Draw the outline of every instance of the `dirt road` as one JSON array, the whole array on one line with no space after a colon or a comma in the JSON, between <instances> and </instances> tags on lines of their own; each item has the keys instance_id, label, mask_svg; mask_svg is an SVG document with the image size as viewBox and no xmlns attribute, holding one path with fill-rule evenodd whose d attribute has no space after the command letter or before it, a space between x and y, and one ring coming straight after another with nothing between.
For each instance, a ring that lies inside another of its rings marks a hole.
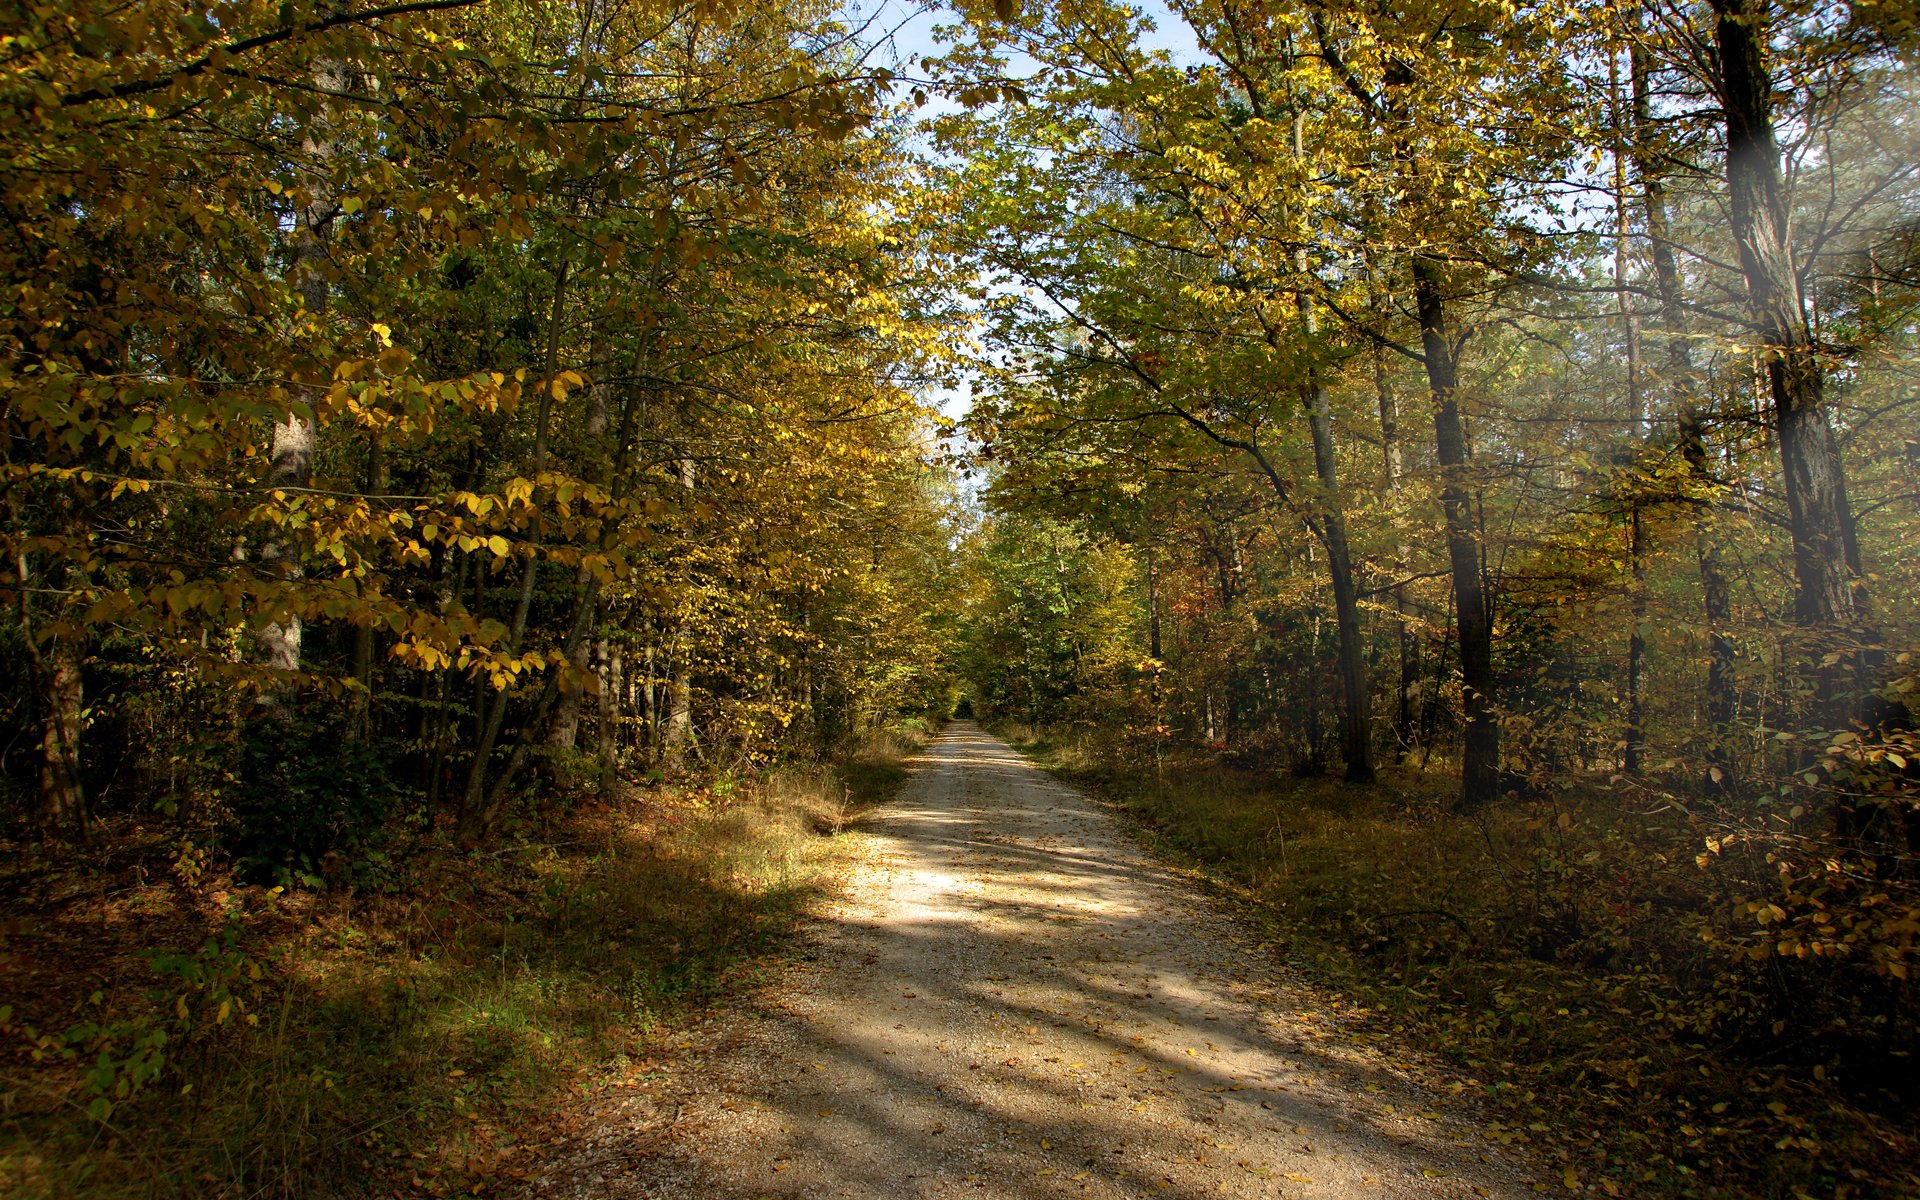
<instances>
[{"instance_id":1,"label":"dirt road","mask_svg":"<svg viewBox=\"0 0 1920 1200\"><path fill-rule=\"evenodd\" d=\"M1146 859L1104 812L971 724L960 723L934 744L899 798L871 824L871 854L824 932L815 957L705 1061L676 1121L677 1136L638 1156L619 1154L617 1127L595 1140L620 1169L556 1187L585 1194L721 1198L1510 1196L1528 1192L1522 1172L1440 1096L1424 1093L1395 1068L1390 1045L1363 1045L1327 1001L1277 971L1189 886Z\"/></svg>"}]
</instances>

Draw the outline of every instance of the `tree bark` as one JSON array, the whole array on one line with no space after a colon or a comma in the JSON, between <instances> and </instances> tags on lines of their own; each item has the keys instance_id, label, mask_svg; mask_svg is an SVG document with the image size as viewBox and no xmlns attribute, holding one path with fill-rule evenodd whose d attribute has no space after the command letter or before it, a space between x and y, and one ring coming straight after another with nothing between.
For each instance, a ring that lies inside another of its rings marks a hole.
<instances>
[{"instance_id":1,"label":"tree bark","mask_svg":"<svg viewBox=\"0 0 1920 1200\"><path fill-rule=\"evenodd\" d=\"M1317 478L1321 487L1320 524L1335 605L1338 656L1344 696L1342 712L1342 746L1347 782L1369 784L1375 777L1372 741L1370 685L1366 668L1364 638L1358 604L1358 597L1340 492L1331 420L1326 393L1317 369L1310 369L1301 393L1310 426ZM1299 301L1307 334L1315 332L1310 301L1302 292Z\"/></svg>"},{"instance_id":2,"label":"tree bark","mask_svg":"<svg viewBox=\"0 0 1920 1200\"><path fill-rule=\"evenodd\" d=\"M1647 563L1650 548L1643 499L1638 481L1638 443L1649 431L1648 411L1642 382L1639 320L1629 290L1629 241L1631 234L1627 186L1628 120L1620 85L1617 51L1608 48L1614 178L1615 246L1613 273L1625 351L1626 397L1629 417L1628 468L1620 481L1628 512L1629 606L1623 770L1637 773L1643 765L1645 738L1646 628L1648 616Z\"/></svg>"},{"instance_id":3,"label":"tree bark","mask_svg":"<svg viewBox=\"0 0 1920 1200\"><path fill-rule=\"evenodd\" d=\"M488 772L511 695L510 687L501 687L487 703L482 702L477 742L462 800L458 831L463 840L476 841L485 833L497 805L489 797ZM559 340L571 265L563 260L556 272L535 425L531 478L538 479L545 471L555 383L558 376ZM542 557L537 549L527 557L509 630L508 653L517 655L523 646ZM543 531L537 508L529 532L537 543Z\"/></svg>"},{"instance_id":4,"label":"tree bark","mask_svg":"<svg viewBox=\"0 0 1920 1200\"><path fill-rule=\"evenodd\" d=\"M1491 615L1482 572L1479 540L1467 485L1467 443L1458 408L1457 365L1447 331L1446 297L1441 266L1425 255L1415 255L1412 264L1415 301L1433 409L1437 459L1443 476L1441 493L1461 663L1464 730L1460 808L1472 809L1496 797L1499 790L1499 729L1494 708Z\"/></svg>"},{"instance_id":5,"label":"tree bark","mask_svg":"<svg viewBox=\"0 0 1920 1200\"><path fill-rule=\"evenodd\" d=\"M82 716L84 709L82 657L78 643L56 637L40 656L43 714L39 778L43 826L49 829L67 827L82 828L85 817L85 799L80 770Z\"/></svg>"},{"instance_id":6,"label":"tree bark","mask_svg":"<svg viewBox=\"0 0 1920 1200\"><path fill-rule=\"evenodd\" d=\"M684 618L675 633L670 661L672 673L669 689L668 713L662 736L662 757L664 765L671 771L684 771L688 751L692 741L692 681L690 642L690 618ZM692 458L682 458L680 485L690 499L696 487L696 467Z\"/></svg>"},{"instance_id":7,"label":"tree bark","mask_svg":"<svg viewBox=\"0 0 1920 1200\"><path fill-rule=\"evenodd\" d=\"M1842 657L1831 666L1821 663L1838 640L1868 624L1869 615L1841 457L1825 403L1824 374L1810 329L1789 227L1789 204L1773 118L1772 81L1766 61L1768 0L1712 0L1718 71L1715 82L1724 114L1729 216L1746 285L1748 313L1761 342L1763 370L1780 447L1794 553L1796 622L1823 635L1811 649L1820 690L1814 718L1831 728L1843 724L1860 698L1855 668Z\"/></svg>"},{"instance_id":8,"label":"tree bark","mask_svg":"<svg viewBox=\"0 0 1920 1200\"><path fill-rule=\"evenodd\" d=\"M589 452L593 461L588 473L593 482L604 485L607 481L608 456L603 452L610 422L605 365L609 353L604 333L597 326L588 350L594 376L589 391L589 407L585 430ZM585 691L584 685L592 646L583 643L569 661L568 669L574 678L572 684L562 687L545 740L548 749L570 751L576 747ZM577 574L576 586L584 590L591 582L590 572L583 567ZM596 612L592 625L598 628L599 616Z\"/></svg>"},{"instance_id":9,"label":"tree bark","mask_svg":"<svg viewBox=\"0 0 1920 1200\"><path fill-rule=\"evenodd\" d=\"M1403 540L1396 543L1393 567L1396 581L1390 593L1394 605L1398 667L1393 725L1393 753L1395 762L1401 762L1419 735L1412 700L1419 672L1418 645L1409 627L1409 608L1405 579L1412 557L1411 547ZM1395 520L1400 519L1399 506L1404 476L1404 451L1400 436L1398 404L1388 364L1386 347L1376 341L1371 348L1370 357L1381 440L1384 484ZM1371 289L1369 307L1374 321L1384 326L1388 292L1385 274L1374 254L1367 253L1366 264Z\"/></svg>"},{"instance_id":10,"label":"tree bark","mask_svg":"<svg viewBox=\"0 0 1920 1200\"><path fill-rule=\"evenodd\" d=\"M84 705L81 645L55 636L43 645L34 623L30 607L32 576L27 555L21 552L15 559L19 627L27 650L31 694L38 713L40 732L38 772L38 824L47 833L67 828L84 837L86 811L80 764L82 724Z\"/></svg>"},{"instance_id":11,"label":"tree bark","mask_svg":"<svg viewBox=\"0 0 1920 1200\"><path fill-rule=\"evenodd\" d=\"M372 697L376 651L376 631L372 625L360 622L354 629L352 673L358 686L351 699L352 712L348 727L348 735L359 740L372 735L373 715ZM378 496L385 491L385 462L383 441L377 433L368 438L368 465L366 479L366 490L370 496Z\"/></svg>"},{"instance_id":12,"label":"tree bark","mask_svg":"<svg viewBox=\"0 0 1920 1200\"><path fill-rule=\"evenodd\" d=\"M604 797L612 793L616 763L616 731L625 694L624 664L621 652L606 636L597 638L595 654L600 682L600 691L597 701L595 729L599 787L600 794Z\"/></svg>"},{"instance_id":13,"label":"tree bark","mask_svg":"<svg viewBox=\"0 0 1920 1200\"><path fill-rule=\"evenodd\" d=\"M307 161L307 202L296 211L292 242L292 280L302 299L306 321L318 324L328 311L330 287L325 268L326 245L336 210L327 173L337 152L332 126L323 106L303 131L302 150ZM268 482L274 489L304 489L311 486L317 435L314 413L314 388L301 388L301 398L273 428ZM299 612L292 611L261 629L256 639L256 660L277 676L267 697L271 708L278 708L282 693L302 667L304 629ZM299 548L276 527L262 545L260 560L284 582L293 583L304 576ZM314 68L315 84L323 91L340 91L345 81L338 64L323 61Z\"/></svg>"}]
</instances>

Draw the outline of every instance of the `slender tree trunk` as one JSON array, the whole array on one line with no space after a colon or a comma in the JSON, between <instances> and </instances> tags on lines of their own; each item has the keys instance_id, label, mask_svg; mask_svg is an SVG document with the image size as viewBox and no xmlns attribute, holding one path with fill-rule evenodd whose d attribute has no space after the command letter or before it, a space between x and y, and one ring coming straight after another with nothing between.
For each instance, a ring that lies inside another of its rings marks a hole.
<instances>
[{"instance_id":1,"label":"slender tree trunk","mask_svg":"<svg viewBox=\"0 0 1920 1200\"><path fill-rule=\"evenodd\" d=\"M1649 251L1665 340L1665 354L1658 381L1677 400L1679 449L1698 487L1710 486L1713 476L1706 448L1706 416L1700 403L1691 351L1690 322L1682 300L1682 281L1672 241L1664 181L1654 150L1655 129L1651 109L1650 67L1644 49L1636 40L1631 48L1635 156L1643 194ZM1736 712L1735 644L1731 633L1732 601L1720 546L1712 525L1714 504L1704 499L1695 506L1694 543L1709 650L1707 688L1708 762L1723 787L1732 784L1731 735Z\"/></svg>"},{"instance_id":2,"label":"slender tree trunk","mask_svg":"<svg viewBox=\"0 0 1920 1200\"><path fill-rule=\"evenodd\" d=\"M676 638L675 652L672 659L672 674L669 682L667 712L662 737L663 760L670 771L684 771L692 738L692 695L691 670L686 647L681 638Z\"/></svg>"},{"instance_id":3,"label":"slender tree trunk","mask_svg":"<svg viewBox=\"0 0 1920 1200\"><path fill-rule=\"evenodd\" d=\"M651 639L645 647L644 667L643 703L647 734L647 746L649 757L655 759L659 757L663 740L662 722L658 704L658 681L657 646Z\"/></svg>"},{"instance_id":4,"label":"slender tree trunk","mask_svg":"<svg viewBox=\"0 0 1920 1200\"><path fill-rule=\"evenodd\" d=\"M351 715L348 725L348 735L356 740L371 737L373 729L373 693L376 650L376 630L371 624L361 623L354 627L352 673L358 686L351 699ZM368 439L368 465L366 479L366 489L369 495L377 497L385 491L385 461L383 440L375 433Z\"/></svg>"},{"instance_id":5,"label":"slender tree trunk","mask_svg":"<svg viewBox=\"0 0 1920 1200\"><path fill-rule=\"evenodd\" d=\"M1482 573L1480 545L1465 477L1468 465L1467 441L1457 405L1457 366L1448 336L1445 291L1440 266L1426 256L1415 256L1412 265L1416 306L1434 415L1437 460L1443 474L1441 495L1458 633L1464 712L1461 809L1472 809L1494 798L1499 792L1499 729L1494 708L1491 614Z\"/></svg>"},{"instance_id":6,"label":"slender tree trunk","mask_svg":"<svg viewBox=\"0 0 1920 1200\"><path fill-rule=\"evenodd\" d=\"M684 616L675 634L670 662L672 674L669 687L668 712L662 738L663 761L669 770L677 772L685 769L687 756L692 740L693 725L692 706L691 619ZM681 459L680 485L690 501L696 487L696 465L691 457Z\"/></svg>"},{"instance_id":7,"label":"slender tree trunk","mask_svg":"<svg viewBox=\"0 0 1920 1200\"><path fill-rule=\"evenodd\" d=\"M1343 692L1342 747L1347 782L1369 784L1375 779L1371 710L1371 689L1367 671L1364 638L1340 484L1331 415L1326 391L1318 369L1310 360L1301 396L1308 419L1319 488L1320 538L1328 556L1328 569L1335 602L1337 648ZM1318 352L1317 316L1311 296L1304 287L1296 292L1296 307L1310 356ZM1295 116L1292 132L1293 156L1304 161L1304 111ZM1295 268L1304 279L1313 277L1306 249L1296 251Z\"/></svg>"},{"instance_id":8,"label":"slender tree trunk","mask_svg":"<svg viewBox=\"0 0 1920 1200\"><path fill-rule=\"evenodd\" d=\"M1331 422L1326 393L1317 371L1310 371L1303 393L1311 432L1317 476L1322 492L1320 521L1335 606L1338 657L1344 696L1342 712L1342 752L1346 764L1345 777L1349 783L1371 783L1375 777L1372 742L1371 697L1356 585L1340 493ZM1312 329L1311 314L1304 294L1301 303L1310 333Z\"/></svg>"},{"instance_id":9,"label":"slender tree trunk","mask_svg":"<svg viewBox=\"0 0 1920 1200\"><path fill-rule=\"evenodd\" d=\"M491 820L488 780L490 763L504 720L512 689L504 686L496 691L489 703L483 703L479 734L462 801L458 835L471 842L483 836ZM556 272L535 425L531 477L537 480L545 471L555 383L558 376L558 351L571 264L563 261ZM524 565L516 606L509 626L508 653L518 654L523 645L542 558L536 548ZM536 543L541 537L542 527L537 508L529 531Z\"/></svg>"},{"instance_id":10,"label":"slender tree trunk","mask_svg":"<svg viewBox=\"0 0 1920 1200\"><path fill-rule=\"evenodd\" d=\"M1396 581L1390 593L1394 606L1398 665L1394 719L1394 761L1402 761L1417 735L1412 696L1418 675L1417 644L1410 629L1405 576L1411 561L1411 549L1404 541L1396 544L1394 566ZM1404 471L1403 450L1399 439L1397 403L1387 365L1385 348L1376 344L1371 355L1381 433L1385 484L1397 518Z\"/></svg>"},{"instance_id":11,"label":"slender tree trunk","mask_svg":"<svg viewBox=\"0 0 1920 1200\"><path fill-rule=\"evenodd\" d=\"M606 377L610 353L604 332L597 323L589 347L589 362L593 377L589 391L589 407L585 429L587 448L592 460L587 476L595 483L606 485L610 457L604 447L610 425L610 410ZM569 751L576 747L583 706L589 656L595 647L584 643L568 664L572 679L561 691L544 741L550 750ZM583 590L590 585L591 573L584 567L578 571L576 586ZM592 617L592 627L599 628L600 613Z\"/></svg>"},{"instance_id":12,"label":"slender tree trunk","mask_svg":"<svg viewBox=\"0 0 1920 1200\"><path fill-rule=\"evenodd\" d=\"M329 282L325 265L328 238L336 210L329 173L337 151L330 120L323 106L305 129L301 147L307 162L309 201L296 212L292 241L292 277L304 305L306 321L318 325L329 309ZM317 440L314 412L315 388L302 388L300 398L273 430L268 481L275 489L304 489L310 487ZM270 710L280 710L284 689L302 666L304 625L297 611L292 611L258 631L255 659L278 677L266 696ZM260 560L282 580L291 584L304 576L299 548L276 527L262 545ZM340 90L345 81L337 64L323 62L315 68L315 83L324 90Z\"/></svg>"},{"instance_id":13,"label":"slender tree trunk","mask_svg":"<svg viewBox=\"0 0 1920 1200\"><path fill-rule=\"evenodd\" d=\"M1647 435L1649 424L1641 373L1639 321L1630 293L1629 242L1631 232L1627 185L1627 116L1618 73L1618 53L1608 49L1613 146L1615 227L1614 280L1625 350L1627 407L1629 412L1628 467L1621 484L1628 511L1629 617L1623 767L1627 772L1638 772L1644 763L1645 717L1648 529L1638 479L1639 440Z\"/></svg>"},{"instance_id":14,"label":"slender tree trunk","mask_svg":"<svg viewBox=\"0 0 1920 1200\"><path fill-rule=\"evenodd\" d=\"M1735 644L1731 633L1732 603L1720 550L1709 524L1711 509L1703 506L1703 516L1696 522L1696 550L1702 587L1709 648L1707 695L1708 742L1706 751L1709 767L1719 772L1718 784L1730 787L1733 762L1730 742L1736 713L1735 670ZM1711 478L1702 425L1696 413L1684 413L1679 429L1680 453L1698 480Z\"/></svg>"},{"instance_id":15,"label":"slender tree trunk","mask_svg":"<svg viewBox=\"0 0 1920 1200\"><path fill-rule=\"evenodd\" d=\"M1160 611L1154 547L1150 542L1145 546L1145 562L1148 609L1149 641L1149 657L1156 662L1160 661L1162 648Z\"/></svg>"},{"instance_id":16,"label":"slender tree trunk","mask_svg":"<svg viewBox=\"0 0 1920 1200\"><path fill-rule=\"evenodd\" d=\"M607 637L601 636L595 645L600 681L596 715L596 753L600 791L603 797L611 793L617 762L616 732L621 718L625 687L622 654Z\"/></svg>"},{"instance_id":17,"label":"slender tree trunk","mask_svg":"<svg viewBox=\"0 0 1920 1200\"><path fill-rule=\"evenodd\" d=\"M40 736L38 771L39 798L38 823L48 833L68 828L84 837L86 810L80 767L82 724L84 705L81 645L57 636L42 643L31 614L32 573L25 552L16 557L18 618L27 653L30 691L39 716Z\"/></svg>"},{"instance_id":18,"label":"slender tree trunk","mask_svg":"<svg viewBox=\"0 0 1920 1200\"><path fill-rule=\"evenodd\" d=\"M572 677L571 682L562 687L544 742L548 749L558 751L570 751L576 748L585 692L584 680L588 669L592 646L583 642L570 658L566 670Z\"/></svg>"},{"instance_id":19,"label":"slender tree trunk","mask_svg":"<svg viewBox=\"0 0 1920 1200\"><path fill-rule=\"evenodd\" d=\"M315 427L309 411L306 415L294 411L274 427L269 475L270 485L275 488L305 488L311 485L313 455L315 450ZM256 661L279 677L269 689L269 698L282 691L302 666L303 624L298 611L287 611L280 620L263 625L256 638ZM293 584L305 575L298 547L276 529L263 543L260 556L262 563L283 582ZM278 707L277 699L269 707Z\"/></svg>"},{"instance_id":20,"label":"slender tree trunk","mask_svg":"<svg viewBox=\"0 0 1920 1200\"><path fill-rule=\"evenodd\" d=\"M1844 723L1860 699L1858 667L1842 654L1829 666L1821 660L1842 647L1833 642L1870 622L1841 456L1825 403L1823 369L1817 357L1791 239L1788 199L1772 112L1773 83L1766 60L1769 0L1712 0L1718 67L1716 85L1724 114L1730 223L1746 284L1749 315L1761 339L1763 366L1780 448L1794 552L1796 622L1823 635L1811 649L1820 688L1815 719L1832 728Z\"/></svg>"},{"instance_id":21,"label":"slender tree trunk","mask_svg":"<svg viewBox=\"0 0 1920 1200\"><path fill-rule=\"evenodd\" d=\"M39 657L41 668L41 699L44 709L39 770L42 824L47 828L85 828L85 799L80 770L82 715L84 710L82 654L78 643L55 637Z\"/></svg>"}]
</instances>

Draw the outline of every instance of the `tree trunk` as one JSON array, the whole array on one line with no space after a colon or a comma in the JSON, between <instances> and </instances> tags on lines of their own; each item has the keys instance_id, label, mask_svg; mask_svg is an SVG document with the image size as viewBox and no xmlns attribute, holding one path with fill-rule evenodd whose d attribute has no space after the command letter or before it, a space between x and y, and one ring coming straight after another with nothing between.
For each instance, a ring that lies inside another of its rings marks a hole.
<instances>
[{"instance_id":1,"label":"tree trunk","mask_svg":"<svg viewBox=\"0 0 1920 1200\"><path fill-rule=\"evenodd\" d=\"M348 727L348 735L359 740L372 736L372 696L376 650L376 631L372 625L363 622L355 625L353 645L353 675L358 686L351 698L351 717ZM377 433L368 438L368 465L366 479L366 491L375 498L385 491L385 462L383 441Z\"/></svg>"},{"instance_id":2,"label":"tree trunk","mask_svg":"<svg viewBox=\"0 0 1920 1200\"><path fill-rule=\"evenodd\" d=\"M585 692L584 680L589 666L590 645L583 642L570 657L567 671L573 678L562 687L543 743L549 750L570 751L576 748Z\"/></svg>"},{"instance_id":3,"label":"tree trunk","mask_svg":"<svg viewBox=\"0 0 1920 1200\"><path fill-rule=\"evenodd\" d=\"M1411 548L1404 541L1396 545L1394 568L1396 580L1390 594L1394 605L1398 663L1394 717L1394 761L1402 761L1418 735L1412 699L1418 675L1417 644L1409 627L1409 611L1404 578L1411 561ZM1386 491L1397 506L1404 473L1403 451L1399 437L1397 404L1387 366L1385 348L1376 344L1371 355L1381 434Z\"/></svg>"},{"instance_id":4,"label":"tree trunk","mask_svg":"<svg viewBox=\"0 0 1920 1200\"><path fill-rule=\"evenodd\" d=\"M458 831L463 840L476 841L485 833L495 807L487 785L490 765L513 689L501 686L489 703L482 703L476 748L462 799ZM531 477L537 480L545 471L555 383L558 376L559 341L571 264L563 261L556 272L535 425ZM508 653L518 655L523 645L542 557L537 550L527 556L508 636ZM543 528L537 505L528 531L535 542L541 540Z\"/></svg>"},{"instance_id":5,"label":"tree trunk","mask_svg":"<svg viewBox=\"0 0 1920 1200\"><path fill-rule=\"evenodd\" d=\"M650 759L657 759L663 743L663 728L658 701L658 656L656 644L650 640L644 650L644 675L642 697L647 736L647 751Z\"/></svg>"},{"instance_id":6,"label":"tree trunk","mask_svg":"<svg viewBox=\"0 0 1920 1200\"><path fill-rule=\"evenodd\" d=\"M611 794L616 768L616 734L625 692L622 653L603 635L597 640L595 653L600 681L596 715L596 753L600 793L603 797Z\"/></svg>"},{"instance_id":7,"label":"tree trunk","mask_svg":"<svg viewBox=\"0 0 1920 1200\"><path fill-rule=\"evenodd\" d=\"M292 411L273 430L269 482L273 488L305 488L310 486L315 445L315 427L309 411L308 416ZM277 621L267 623L256 637L256 661L278 677L269 689L269 698L282 691L301 668L303 648L303 623L298 611L288 611ZM304 571L299 549L277 529L262 544L260 559L283 582L292 583L303 577Z\"/></svg>"},{"instance_id":8,"label":"tree trunk","mask_svg":"<svg viewBox=\"0 0 1920 1200\"><path fill-rule=\"evenodd\" d=\"M669 687L668 712L662 736L662 760L668 769L677 772L685 769L688 751L692 741L692 677L689 615L683 617L674 637L670 663L672 674ZM681 458L680 485L690 499L696 487L696 466L692 458Z\"/></svg>"},{"instance_id":9,"label":"tree trunk","mask_svg":"<svg viewBox=\"0 0 1920 1200\"><path fill-rule=\"evenodd\" d=\"M1635 156L1643 192L1648 242L1666 347L1658 381L1677 402L1679 450L1699 487L1713 482L1705 442L1706 418L1699 400L1691 352L1689 319L1682 301L1682 281L1672 243L1664 183L1653 147L1650 68L1642 47L1636 41L1631 48ZM1694 525L1695 554L1708 640L1707 716L1709 728L1707 760L1722 787L1732 784L1731 734L1736 712L1735 647L1730 628L1732 613L1731 590L1712 523L1713 504L1705 499L1697 504Z\"/></svg>"},{"instance_id":10,"label":"tree trunk","mask_svg":"<svg viewBox=\"0 0 1920 1200\"><path fill-rule=\"evenodd\" d=\"M1458 408L1456 364L1447 331L1446 301L1440 265L1425 256L1415 256L1412 265L1416 306L1434 415L1437 460L1442 472L1442 503L1459 642L1464 714L1461 809L1472 809L1494 798L1499 792L1499 729L1494 709L1491 615L1483 579L1479 541L1466 482L1467 444Z\"/></svg>"},{"instance_id":11,"label":"tree trunk","mask_svg":"<svg viewBox=\"0 0 1920 1200\"><path fill-rule=\"evenodd\" d=\"M1349 783L1371 783L1375 777L1372 742L1370 685L1366 668L1364 638L1358 605L1358 598L1339 487L1331 423L1326 394L1317 371L1310 371L1303 393L1313 443L1316 473L1322 491L1320 524L1335 604L1338 655L1344 698L1342 713L1342 752L1346 764L1345 777ZM1312 326L1310 311L1306 317L1310 333ZM1309 303L1302 294L1303 311Z\"/></svg>"},{"instance_id":12,"label":"tree trunk","mask_svg":"<svg viewBox=\"0 0 1920 1200\"><path fill-rule=\"evenodd\" d=\"M1626 397L1629 417L1628 466L1621 483L1628 511L1629 606L1623 770L1638 773L1644 760L1646 657L1648 531L1638 479L1638 442L1648 434L1649 422L1641 375L1641 357L1638 316L1629 293L1629 240L1631 232L1627 185L1628 120L1618 72L1618 53L1608 49L1613 146L1615 228L1614 281L1625 349Z\"/></svg>"},{"instance_id":13,"label":"tree trunk","mask_svg":"<svg viewBox=\"0 0 1920 1200\"><path fill-rule=\"evenodd\" d=\"M307 164L309 201L296 212L292 241L292 277L309 321L318 323L328 311L330 289L325 266L326 244L336 211L327 174L337 149L324 106L306 126L301 145ZM272 488L303 489L311 486L317 435L314 414L315 388L302 388L302 397L273 429L270 457L269 483ZM265 625L256 638L256 660L278 676L266 697L271 708L278 708L284 690L302 666L304 625L298 612L287 612L282 620ZM294 583L304 575L299 549L276 527L262 546L261 561L284 582ZM315 83L323 90L339 91L345 82L338 65L324 61L314 68Z\"/></svg>"},{"instance_id":14,"label":"tree trunk","mask_svg":"<svg viewBox=\"0 0 1920 1200\"><path fill-rule=\"evenodd\" d=\"M1148 610L1149 640L1149 657L1156 662L1160 662L1162 647L1157 574L1153 544L1148 543L1145 549L1145 564Z\"/></svg>"},{"instance_id":15,"label":"tree trunk","mask_svg":"<svg viewBox=\"0 0 1920 1200\"><path fill-rule=\"evenodd\" d=\"M1832 728L1845 723L1860 696L1855 668L1843 655L1831 665L1821 664L1838 639L1870 621L1842 462L1824 399L1824 375L1811 334L1791 240L1789 206L1772 112L1772 82L1766 62L1768 0L1712 0L1718 73L1715 81L1725 119L1729 215L1746 286L1749 315L1761 340L1763 367L1781 453L1794 553L1796 622L1823 635L1811 649L1820 689L1815 719Z\"/></svg>"},{"instance_id":16,"label":"tree trunk","mask_svg":"<svg viewBox=\"0 0 1920 1200\"><path fill-rule=\"evenodd\" d=\"M39 700L43 711L39 772L40 816L42 827L48 830L68 828L84 832L85 799L80 771L82 716L84 710L82 654L78 643L55 637L43 652L35 649L40 688Z\"/></svg>"}]
</instances>

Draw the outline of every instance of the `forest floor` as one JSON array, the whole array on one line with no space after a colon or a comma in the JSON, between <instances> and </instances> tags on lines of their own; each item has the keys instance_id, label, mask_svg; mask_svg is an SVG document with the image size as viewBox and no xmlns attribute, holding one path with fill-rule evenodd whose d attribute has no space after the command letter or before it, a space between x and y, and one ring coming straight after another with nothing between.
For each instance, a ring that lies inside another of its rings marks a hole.
<instances>
[{"instance_id":1,"label":"forest floor","mask_svg":"<svg viewBox=\"0 0 1920 1200\"><path fill-rule=\"evenodd\" d=\"M552 1157L570 1155L604 1097L641 1091L677 1074L686 1031L786 973L798 931L829 900L861 842L846 826L857 812L898 792L911 739L879 735L833 763L792 763L743 780L729 775L547 801L547 821L520 820L481 852L455 847L447 831L398 829L384 844L379 877L290 890L237 881L212 850L221 828L213 819L184 843L129 822L102 828L85 853L54 861L0 838L0 1196L12 1200L225 1200L496 1196L543 1172Z\"/></svg>"},{"instance_id":2,"label":"forest floor","mask_svg":"<svg viewBox=\"0 0 1920 1200\"><path fill-rule=\"evenodd\" d=\"M611 1103L528 1185L531 1195L596 1197L1499 1196L1544 1189L1518 1147L1487 1124L1464 1083L1376 1032L1364 1016L1288 974L1185 880L1145 856L1111 815L970 723L956 723L930 748L898 798L867 823L868 848L798 968L753 1006L690 1034L671 1082Z\"/></svg>"}]
</instances>

